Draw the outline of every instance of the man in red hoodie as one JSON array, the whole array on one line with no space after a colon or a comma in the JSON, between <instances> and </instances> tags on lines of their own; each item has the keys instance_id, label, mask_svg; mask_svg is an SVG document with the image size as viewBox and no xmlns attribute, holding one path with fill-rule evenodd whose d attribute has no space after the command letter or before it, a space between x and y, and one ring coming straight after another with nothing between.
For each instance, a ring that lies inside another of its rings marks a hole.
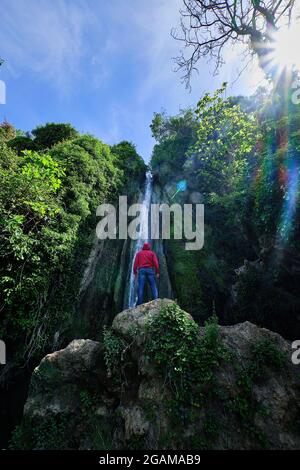
<instances>
[{"instance_id":1,"label":"man in red hoodie","mask_svg":"<svg viewBox=\"0 0 300 470\"><path fill-rule=\"evenodd\" d=\"M133 271L136 278L138 274L138 298L137 305L143 304L145 282L148 281L150 285L152 293L153 299L158 298L158 292L156 284L155 276L155 272L158 279L160 274L158 260L156 255L151 249L150 243L145 242L142 248L136 255L134 263Z\"/></svg>"}]
</instances>

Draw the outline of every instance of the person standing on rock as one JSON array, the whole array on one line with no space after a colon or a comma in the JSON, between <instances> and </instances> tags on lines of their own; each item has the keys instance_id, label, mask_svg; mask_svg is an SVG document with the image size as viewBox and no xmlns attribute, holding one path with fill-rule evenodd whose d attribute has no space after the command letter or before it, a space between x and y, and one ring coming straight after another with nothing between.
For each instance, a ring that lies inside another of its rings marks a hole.
<instances>
[{"instance_id":1,"label":"person standing on rock","mask_svg":"<svg viewBox=\"0 0 300 470\"><path fill-rule=\"evenodd\" d=\"M145 242L142 249L136 255L133 267L133 270L135 277L138 281L138 298L137 305L143 304L144 294L144 289L146 281L150 284L153 299L158 299L158 292L156 282L155 273L158 279L160 275L158 260L156 254L152 251L149 243Z\"/></svg>"}]
</instances>

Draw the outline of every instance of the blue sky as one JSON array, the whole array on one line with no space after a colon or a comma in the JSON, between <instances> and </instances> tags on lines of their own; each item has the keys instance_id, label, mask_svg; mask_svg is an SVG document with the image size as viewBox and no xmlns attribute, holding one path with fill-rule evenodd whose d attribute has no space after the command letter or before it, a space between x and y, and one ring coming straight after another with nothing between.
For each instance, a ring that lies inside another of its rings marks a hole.
<instances>
[{"instance_id":1,"label":"blue sky","mask_svg":"<svg viewBox=\"0 0 300 470\"><path fill-rule=\"evenodd\" d=\"M170 29L179 24L179 10L183 0L0 0L1 16L0 45L0 55L6 62L0 69L0 79L6 81L7 101L5 105L0 105L0 120L6 119L17 127L26 131L46 122L70 122L81 132L91 133L107 143L113 144L125 139L135 143L140 154L148 162L154 143L149 126L154 112L164 110L169 114L176 113L182 108L195 104L205 91L213 91L226 79L230 84L229 93L251 94L262 79L255 64L234 83L241 62L239 56L240 50L229 48L226 52L226 64L216 78L212 76L213 64L200 63L199 74L194 76L190 93L181 82L180 73L175 73L173 57L178 55L181 45L170 36Z\"/></svg>"}]
</instances>

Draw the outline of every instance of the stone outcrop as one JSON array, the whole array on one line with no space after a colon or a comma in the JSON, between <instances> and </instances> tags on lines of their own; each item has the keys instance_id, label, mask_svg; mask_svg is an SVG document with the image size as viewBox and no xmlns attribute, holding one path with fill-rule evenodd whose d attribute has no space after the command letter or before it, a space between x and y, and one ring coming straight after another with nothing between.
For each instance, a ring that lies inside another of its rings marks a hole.
<instances>
[{"instance_id":1,"label":"stone outcrop","mask_svg":"<svg viewBox=\"0 0 300 470\"><path fill-rule=\"evenodd\" d=\"M148 331L146 326L149 320L156 317L164 307L174 304L170 299L159 299L134 308L124 310L115 317L111 329L104 342L79 339L72 341L66 348L47 355L33 373L29 396L25 406L23 423L15 445L23 448L120 449L135 448L158 449L181 449L200 448L223 449L255 449L263 447L274 449L300 449L300 396L299 367L292 364L290 343L278 335L248 322L219 328L219 340L230 353L230 360L221 360L213 369L214 392L203 408L196 403L172 408L174 401L174 391L169 386L167 378L147 351ZM251 364L253 345L270 344L283 360L282 366L275 369L271 361L265 360L263 374L250 386L246 384L245 393L241 394L242 382L238 374ZM205 336L205 328L199 327L199 337ZM115 357L119 357L119 363L114 363ZM192 321L191 315L186 314L186 318Z\"/></svg>"}]
</instances>

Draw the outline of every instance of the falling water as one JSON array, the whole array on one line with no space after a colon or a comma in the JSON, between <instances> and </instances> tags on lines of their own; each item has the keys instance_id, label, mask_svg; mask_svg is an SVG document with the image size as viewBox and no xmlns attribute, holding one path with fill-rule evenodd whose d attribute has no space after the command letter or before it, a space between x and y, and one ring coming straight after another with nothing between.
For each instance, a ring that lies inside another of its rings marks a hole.
<instances>
[{"instance_id":1,"label":"falling water","mask_svg":"<svg viewBox=\"0 0 300 470\"><path fill-rule=\"evenodd\" d=\"M143 243L149 241L148 232L148 225L150 209L151 200L152 192L152 175L149 170L146 174L146 179L144 197L142 202L143 206L143 210L141 214L141 223L139 229L139 236L135 243L132 260L131 261L130 269L131 271L129 283L128 300L128 306L132 307L136 304L135 284L135 280L133 272L133 264L135 257L136 253L142 248Z\"/></svg>"}]
</instances>

